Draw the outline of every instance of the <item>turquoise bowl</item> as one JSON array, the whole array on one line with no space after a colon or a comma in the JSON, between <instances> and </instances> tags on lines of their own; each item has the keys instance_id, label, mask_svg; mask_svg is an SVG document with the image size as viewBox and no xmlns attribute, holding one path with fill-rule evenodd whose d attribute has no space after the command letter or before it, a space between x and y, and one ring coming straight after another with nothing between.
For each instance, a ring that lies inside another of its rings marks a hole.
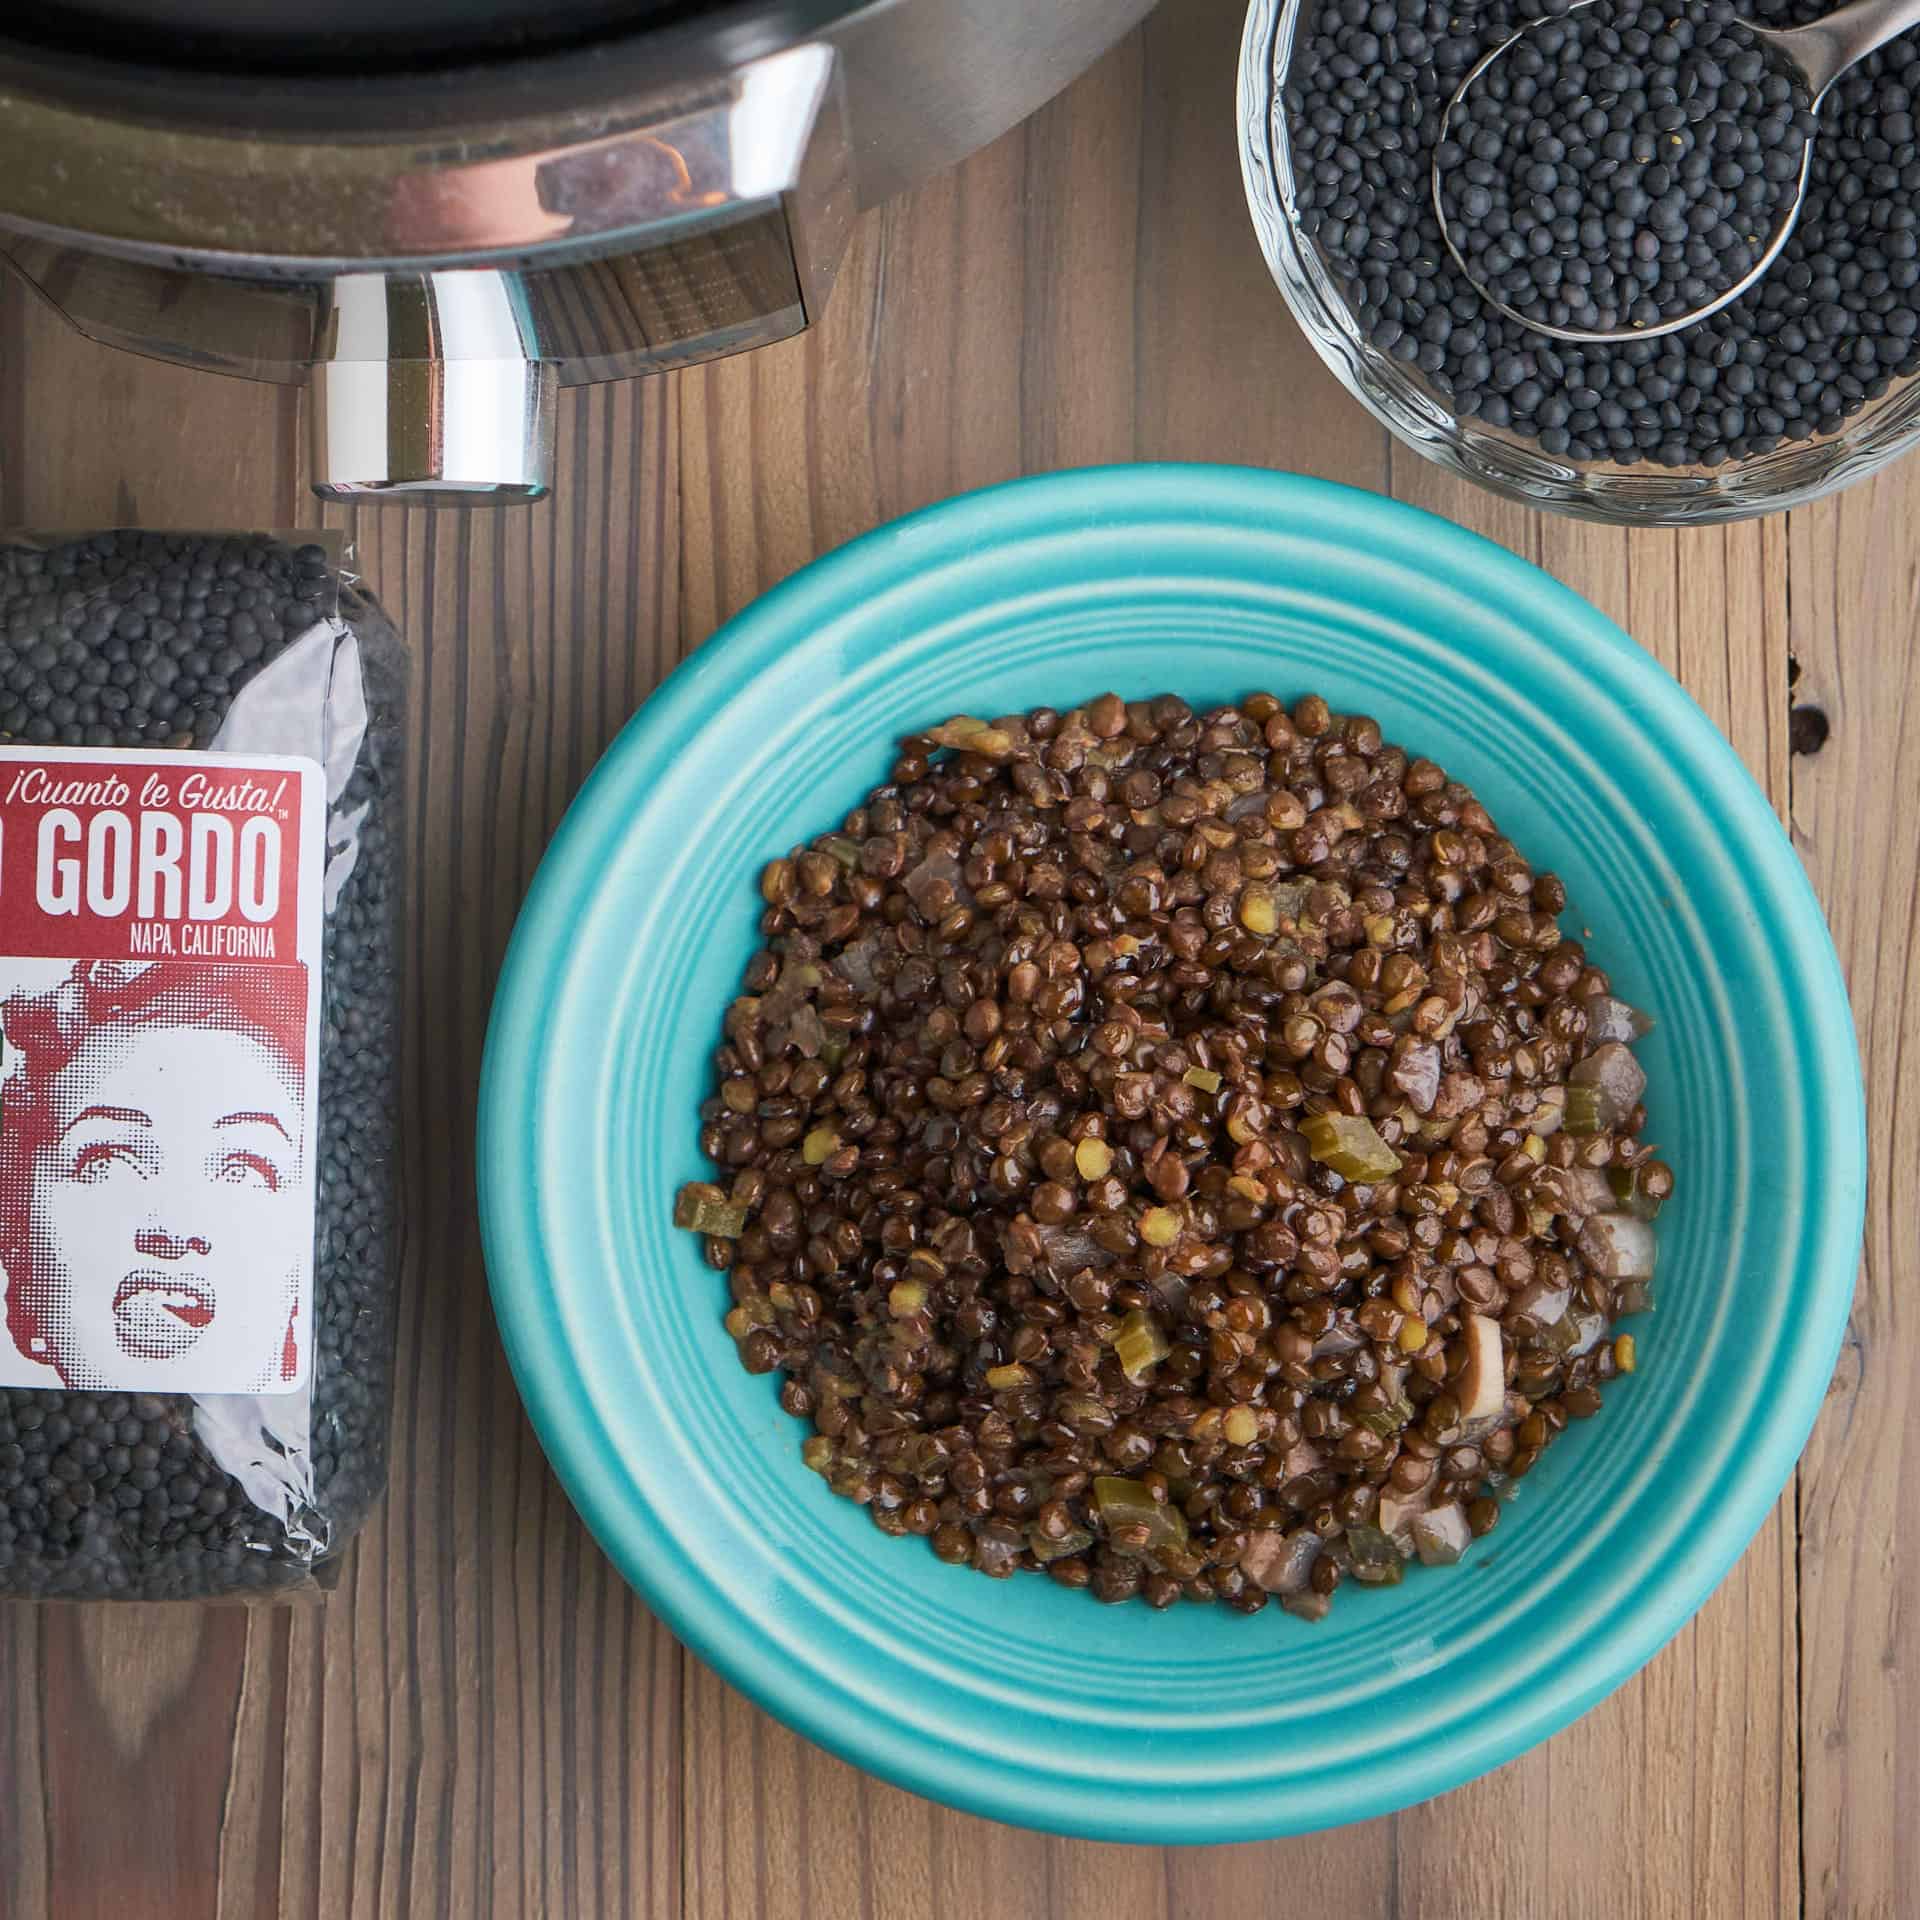
<instances>
[{"instance_id":1,"label":"turquoise bowl","mask_svg":"<svg viewBox=\"0 0 1920 1920\"><path fill-rule=\"evenodd\" d=\"M1738 1557L1791 1474L1835 1362L1853 1287L1864 1200L1864 1107L1846 991L1818 906L1781 826L1725 741L1671 677L1587 603L1500 548L1402 504L1309 479L1221 468L1139 466L1026 480L944 504L863 537L768 594L687 662L628 725L577 799L539 873L513 941L494 1010L481 1102L480 1203L496 1309L524 1401L565 1488L613 1561L688 1645L779 1718L859 1765L923 1794L1006 1821L1113 1840L1208 1843L1331 1827L1426 1798L1510 1759L1603 1698L1678 1630ZM1555 1446L1457 1570L1414 1570L1397 1590L1344 1590L1325 1624L1199 1607L1108 1609L1032 1575L997 1583L940 1564L919 1541L887 1539L805 1469L772 1380L745 1374L721 1325L725 1285L670 1222L675 1188L704 1172L695 1137L722 1014L755 943L761 863L833 824L886 776L896 736L949 714L1070 705L1107 688L1219 704L1258 689L1320 692L1471 783L1529 857L1563 875L1590 950L1659 1025L1644 1049L1652 1132L1681 1178L1661 1225L1660 1305L1639 1331L1640 1370Z\"/></svg>"}]
</instances>

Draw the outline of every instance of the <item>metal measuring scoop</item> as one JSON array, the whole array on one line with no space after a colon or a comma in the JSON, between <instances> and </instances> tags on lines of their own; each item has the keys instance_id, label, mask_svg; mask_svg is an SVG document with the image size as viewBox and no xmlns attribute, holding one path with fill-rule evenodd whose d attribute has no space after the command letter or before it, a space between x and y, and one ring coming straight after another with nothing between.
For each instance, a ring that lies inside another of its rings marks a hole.
<instances>
[{"instance_id":1,"label":"metal measuring scoop","mask_svg":"<svg viewBox=\"0 0 1920 1920\"><path fill-rule=\"evenodd\" d=\"M1589 331L1552 325L1525 315L1506 303L1480 279L1457 245L1444 200L1439 152L1446 144L1456 110L1476 81L1531 34L1564 21L1563 13L1530 23L1480 59L1457 87L1442 116L1431 174L1431 194L1444 241L1455 263L1487 304L1532 332L1571 342L1607 343L1656 337L1686 328L1722 310L1754 286L1774 264L1796 226L1804 202L1817 130L1808 136L1792 198L1765 250L1747 273L1709 303L1651 325ZM1756 40L1795 72L1816 113L1828 88L1850 68L1920 22L1920 0L1853 0L1820 20L1798 29L1767 29L1739 22ZM1597 1L1577 0L1571 12Z\"/></svg>"}]
</instances>

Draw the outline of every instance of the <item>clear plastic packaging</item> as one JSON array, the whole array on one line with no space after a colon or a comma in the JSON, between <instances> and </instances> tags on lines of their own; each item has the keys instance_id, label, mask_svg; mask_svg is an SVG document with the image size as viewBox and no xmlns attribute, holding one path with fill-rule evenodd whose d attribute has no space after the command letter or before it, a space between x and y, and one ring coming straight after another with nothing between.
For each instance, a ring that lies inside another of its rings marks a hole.
<instances>
[{"instance_id":1,"label":"clear plastic packaging","mask_svg":"<svg viewBox=\"0 0 1920 1920\"><path fill-rule=\"evenodd\" d=\"M297 535L110 533L0 536L0 951L0 1132L0 1256L6 1300L0 1383L0 1596L178 1598L280 1591L319 1582L383 1487L391 1397L397 1203L393 1140L404 650L388 619L320 539ZM305 837L248 865L247 819ZM251 925L247 875L281 889ZM152 824L145 802L177 817Z\"/></svg>"}]
</instances>

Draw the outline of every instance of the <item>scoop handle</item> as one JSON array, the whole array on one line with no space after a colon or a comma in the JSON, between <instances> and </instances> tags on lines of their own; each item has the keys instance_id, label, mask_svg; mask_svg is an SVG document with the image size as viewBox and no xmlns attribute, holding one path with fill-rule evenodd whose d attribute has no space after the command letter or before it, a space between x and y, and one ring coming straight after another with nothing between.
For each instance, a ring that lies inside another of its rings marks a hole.
<instances>
[{"instance_id":1,"label":"scoop handle","mask_svg":"<svg viewBox=\"0 0 1920 1920\"><path fill-rule=\"evenodd\" d=\"M1817 21L1797 29L1780 30L1756 29L1766 39L1787 53L1805 74L1815 103L1842 73L1901 34L1920 25L1920 0L1852 0Z\"/></svg>"}]
</instances>

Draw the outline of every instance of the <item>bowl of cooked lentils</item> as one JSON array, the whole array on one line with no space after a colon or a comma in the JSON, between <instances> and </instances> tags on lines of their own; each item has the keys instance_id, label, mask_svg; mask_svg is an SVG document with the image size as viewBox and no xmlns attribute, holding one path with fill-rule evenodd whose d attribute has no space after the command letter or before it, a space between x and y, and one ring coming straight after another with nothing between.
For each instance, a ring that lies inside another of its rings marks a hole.
<instances>
[{"instance_id":1,"label":"bowl of cooked lentils","mask_svg":"<svg viewBox=\"0 0 1920 1920\"><path fill-rule=\"evenodd\" d=\"M1841 77L1820 101L1800 216L1774 266L1727 308L1675 331L1599 343L1558 338L1525 323L1521 311L1562 326L1660 324L1659 292L1684 284L1687 309L1744 276L1797 183L1806 114L1789 138L1758 142L1786 87L1747 28L1800 26L1831 10L1817 0L1727 0L1678 9L1642 0L1493 0L1465 9L1444 0L1252 0L1239 71L1239 137L1245 189L1262 249L1289 308L1332 372L1402 440L1441 464L1525 503L1626 524L1716 522L1786 509L1878 471L1920 439L1920 150L1915 131L1920 33L1899 38ZM1478 63L1530 26L1495 115L1444 127L1449 102ZM1434 198L1436 158L1451 231L1515 311L1491 307L1448 246Z\"/></svg>"},{"instance_id":2,"label":"bowl of cooked lentils","mask_svg":"<svg viewBox=\"0 0 1920 1920\"><path fill-rule=\"evenodd\" d=\"M1229 469L1133 467L1025 481L932 508L819 561L739 617L650 700L587 784L541 868L501 980L482 1091L481 1204L496 1307L525 1401L569 1494L618 1566L687 1643L775 1713L856 1762L929 1795L1007 1820L1112 1838L1220 1840L1334 1825L1431 1795L1521 1752L1622 1682L1702 1603L1785 1484L1830 1375L1850 1301L1864 1193L1862 1095L1845 991L1818 908L1781 828L1727 744L1667 674L1586 603L1497 547L1402 505L1318 481Z\"/></svg>"}]
</instances>

